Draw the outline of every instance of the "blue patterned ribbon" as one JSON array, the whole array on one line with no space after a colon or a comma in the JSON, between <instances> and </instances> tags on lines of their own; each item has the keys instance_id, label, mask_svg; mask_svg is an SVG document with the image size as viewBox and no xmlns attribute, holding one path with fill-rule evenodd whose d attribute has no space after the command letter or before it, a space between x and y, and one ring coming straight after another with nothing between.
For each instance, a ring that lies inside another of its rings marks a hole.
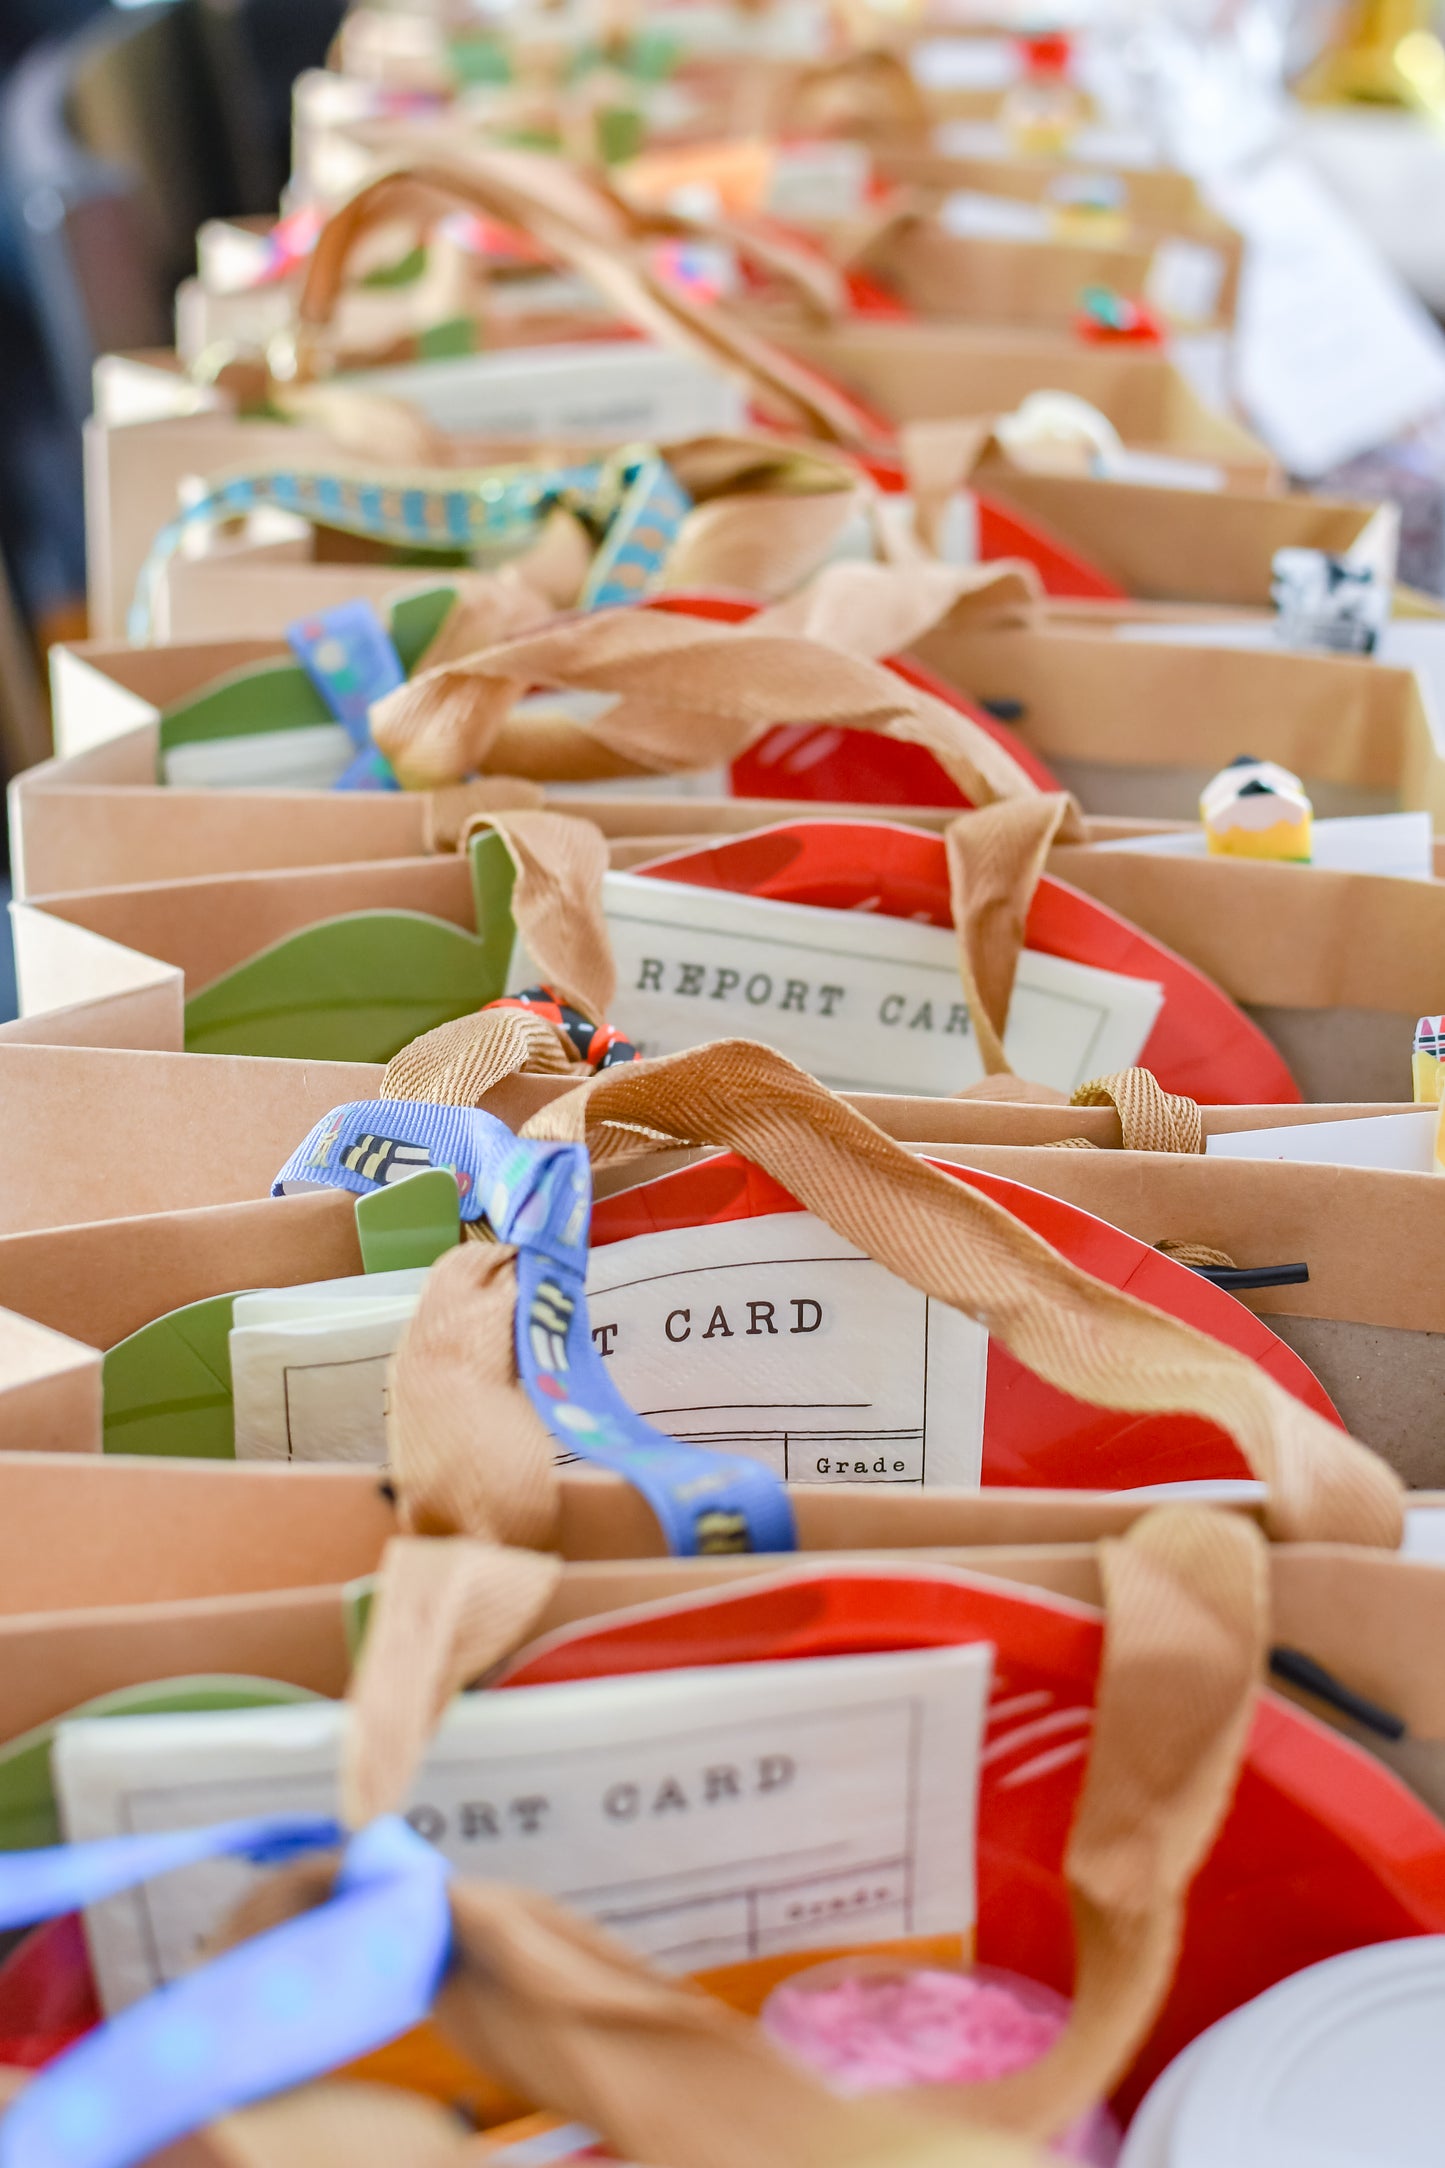
<instances>
[{"instance_id":1,"label":"blue patterned ribbon","mask_svg":"<svg viewBox=\"0 0 1445 2168\"><path fill-rule=\"evenodd\" d=\"M326 470L279 469L232 475L215 483L158 532L145 559L128 619L128 638L142 643L149 638L158 583L168 561L191 533L265 509L278 509L338 530L407 550L516 553L535 537L556 506L569 504L599 536L621 529L585 605L635 599L653 586L691 501L655 450L631 445L602 460L552 468L518 466L466 473L417 473L392 479Z\"/></svg>"},{"instance_id":2,"label":"blue patterned ribbon","mask_svg":"<svg viewBox=\"0 0 1445 2168\"><path fill-rule=\"evenodd\" d=\"M363 1101L338 1108L319 1122L276 1177L273 1195L323 1185L365 1195L426 1167L445 1166L457 1175L463 1220L486 1219L497 1239L518 1249L515 1343L519 1377L539 1417L562 1449L620 1473L647 1498L675 1555L792 1550L797 1539L786 1489L766 1466L745 1457L680 1442L647 1423L629 1407L611 1381L591 1336L585 1288L592 1196L590 1163L584 1146L520 1140L502 1122L477 1110L402 1101Z\"/></svg>"},{"instance_id":3,"label":"blue patterned ribbon","mask_svg":"<svg viewBox=\"0 0 1445 2168\"><path fill-rule=\"evenodd\" d=\"M315 2079L393 2040L426 2017L447 1967L451 1937L447 1861L398 1817L377 1820L345 1847L331 1900L226 1953L144 1999L74 2044L26 2087L0 2121L0 2168L125 2168L234 2109ZM343 1832L329 1819L275 1816L163 1836L117 1838L9 1857L0 1862L0 1925L13 1926L74 1910L180 1866L235 1855L268 1864L343 1842Z\"/></svg>"}]
</instances>

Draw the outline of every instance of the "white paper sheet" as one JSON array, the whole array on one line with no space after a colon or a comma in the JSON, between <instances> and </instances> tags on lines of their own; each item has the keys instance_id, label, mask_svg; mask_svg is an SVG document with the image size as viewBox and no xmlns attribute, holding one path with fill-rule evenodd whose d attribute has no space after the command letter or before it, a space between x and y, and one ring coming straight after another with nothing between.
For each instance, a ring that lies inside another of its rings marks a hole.
<instances>
[{"instance_id":1,"label":"white paper sheet","mask_svg":"<svg viewBox=\"0 0 1445 2168\"><path fill-rule=\"evenodd\" d=\"M976 1644L921 1652L732 1666L469 1695L454 1702L421 1770L409 1810L413 1821L463 1874L521 1883L559 1898L602 1923L665 1970L676 1973L794 1951L917 1934L969 1934L975 1917L975 1825L981 1741L993 1652ZM184 1828L262 1812L334 1812L343 1709L330 1703L271 1710L81 1721L60 1726L53 1752L54 1781L68 1840ZM113 2011L192 1966L202 1942L250 1885L257 1870L229 1860L182 1871L90 1910L86 1925L104 2002Z\"/></svg>"},{"instance_id":2,"label":"white paper sheet","mask_svg":"<svg viewBox=\"0 0 1445 2168\"><path fill-rule=\"evenodd\" d=\"M1239 396L1260 433L1291 473L1309 479L1389 440L1445 402L1445 335L1365 237L1341 202L1300 162L1284 152L1210 182L1211 200L1248 241L1237 330L1236 379Z\"/></svg>"},{"instance_id":3,"label":"white paper sheet","mask_svg":"<svg viewBox=\"0 0 1445 2168\"><path fill-rule=\"evenodd\" d=\"M587 1282L592 1335L618 1388L633 1407L673 1435L748 1454L793 1483L856 1481L976 1486L980 1480L988 1345L985 1328L894 1277L807 1213L786 1213L636 1237L592 1251Z\"/></svg>"},{"instance_id":4,"label":"white paper sheet","mask_svg":"<svg viewBox=\"0 0 1445 2168\"><path fill-rule=\"evenodd\" d=\"M1211 1135L1206 1142L1207 1156L1278 1160L1428 1173L1434 1170L1434 1142L1439 1110L1429 1107L1400 1113L1327 1122L1300 1123Z\"/></svg>"},{"instance_id":5,"label":"white paper sheet","mask_svg":"<svg viewBox=\"0 0 1445 2168\"><path fill-rule=\"evenodd\" d=\"M298 790L330 790L356 756L356 746L345 729L338 723L188 742L169 749L161 755L165 782L173 787Z\"/></svg>"},{"instance_id":6,"label":"white paper sheet","mask_svg":"<svg viewBox=\"0 0 1445 2168\"><path fill-rule=\"evenodd\" d=\"M1433 833L1430 813L1421 811L1378 815L1349 816L1312 822L1312 867L1419 880L1433 879ZM1208 855L1204 830L1198 827L1146 837L1136 837L1110 842L1110 850L1202 857Z\"/></svg>"},{"instance_id":7,"label":"white paper sheet","mask_svg":"<svg viewBox=\"0 0 1445 2168\"><path fill-rule=\"evenodd\" d=\"M1041 205L1025 200L966 189L952 191L942 202L937 215L946 232L958 238L1000 239L1016 242L1043 242L1049 240L1053 230L1048 211Z\"/></svg>"},{"instance_id":8,"label":"white paper sheet","mask_svg":"<svg viewBox=\"0 0 1445 2168\"><path fill-rule=\"evenodd\" d=\"M946 1095L982 1078L983 1070L959 985L956 937L948 930L862 911L835 911L611 872L604 879L604 905L619 969L614 1019L646 1055L669 1053L731 1034L764 1040L837 1089L907 1090L920 1095ZM1087 1079L1136 1062L1163 1003L1161 986L1025 950L1021 957L1004 1039L1014 1073L1068 1091Z\"/></svg>"}]
</instances>

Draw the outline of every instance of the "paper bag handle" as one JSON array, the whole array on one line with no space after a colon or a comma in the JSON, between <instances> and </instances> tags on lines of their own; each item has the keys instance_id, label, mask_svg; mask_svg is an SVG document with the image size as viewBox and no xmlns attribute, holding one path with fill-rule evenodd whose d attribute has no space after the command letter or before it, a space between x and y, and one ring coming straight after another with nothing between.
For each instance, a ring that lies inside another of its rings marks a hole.
<instances>
[{"instance_id":1,"label":"paper bag handle","mask_svg":"<svg viewBox=\"0 0 1445 2168\"><path fill-rule=\"evenodd\" d=\"M1399 1546L1403 1528L1400 1480L1383 1460L1298 1401L1248 1358L1084 1273L991 1201L917 1158L825 1087L769 1049L742 1041L723 1041L687 1053L607 1071L538 1112L523 1133L539 1138L585 1142L598 1158L636 1151L641 1142L721 1146L753 1161L831 1228L918 1290L980 1319L1017 1360L1059 1389L1099 1406L1143 1414L1190 1412L1224 1429L1268 1491L1264 1524L1276 1538Z\"/></svg>"},{"instance_id":2,"label":"paper bag handle","mask_svg":"<svg viewBox=\"0 0 1445 2168\"><path fill-rule=\"evenodd\" d=\"M904 2097L913 2105L1042 2135L1063 2127L1117 2084L1153 2023L1173 1976L1189 1884L1209 1851L1232 1798L1268 1646L1264 1541L1248 1521L1197 1507L1163 1507L1099 1549L1106 1615L1090 1760L1065 1859L1076 1938L1075 2000L1064 2034L1033 2069L986 2085L919 2088ZM704 2140L645 2120L663 2101L696 2114L726 2066L719 2042L740 2055L747 2037L728 2019L705 2020L687 1991L658 1981L614 1946L533 1896L489 1887L468 1893L478 1941L461 1934L466 1960L437 2013L462 2050L526 2094L604 2131L628 2157L675 2161L773 2158L750 2145L712 2157L692 2150ZM538 1614L550 1586L537 1577L524 1599L515 1574L523 1555L495 1543L401 1537L389 1546L351 1701L344 1811L360 1822L403 1803L429 1736L452 1694L508 1652ZM595 2023L599 2054L568 2060ZM450 1282L439 1308L454 1300L464 1274L442 1268Z\"/></svg>"},{"instance_id":3,"label":"paper bag handle","mask_svg":"<svg viewBox=\"0 0 1445 2168\"><path fill-rule=\"evenodd\" d=\"M465 162L427 162L379 176L361 189L326 222L309 262L297 310L297 374L305 380L325 359L318 335L330 322L353 246L374 224L401 211L434 217L460 207L480 212L532 235L543 247L594 283L635 327L741 377L778 418L825 440L857 445L871 435L860 409L818 375L717 307L701 307L655 272L630 240L618 205L578 180L558 161L493 152L475 154ZM798 269L793 253L769 248L770 267L777 271L785 259Z\"/></svg>"},{"instance_id":4,"label":"paper bag handle","mask_svg":"<svg viewBox=\"0 0 1445 2168\"><path fill-rule=\"evenodd\" d=\"M660 773L725 764L778 725L807 724L863 729L924 746L971 804L1035 795L1036 785L1004 745L971 718L867 658L767 625L731 626L668 612L624 607L575 617L419 674L372 708L372 733L406 784L429 788L486 768L523 776L545 762L549 778L579 770L599 746L623 765L613 772ZM538 687L606 696L584 722L538 722L512 713L524 694ZM1076 811L1060 832L1063 841L1083 834ZM997 574L1012 593L1011 573Z\"/></svg>"}]
</instances>

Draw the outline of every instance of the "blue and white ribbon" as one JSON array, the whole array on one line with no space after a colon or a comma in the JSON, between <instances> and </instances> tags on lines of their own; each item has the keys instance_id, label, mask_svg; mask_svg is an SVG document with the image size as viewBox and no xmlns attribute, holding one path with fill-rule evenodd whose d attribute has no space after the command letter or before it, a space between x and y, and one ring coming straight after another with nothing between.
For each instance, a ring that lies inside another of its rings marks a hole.
<instances>
[{"instance_id":1,"label":"blue and white ribbon","mask_svg":"<svg viewBox=\"0 0 1445 2168\"><path fill-rule=\"evenodd\" d=\"M446 1969L451 1943L447 1861L398 1817L377 1820L345 1846L332 1897L325 1904L239 1946L134 2005L75 2044L34 2078L0 2120L0 2168L127 2168L180 2137L240 2107L318 2078L396 2038L427 2016ZM76 1910L178 1867L233 1855L271 1864L346 1841L329 1819L289 1816L235 1822L171 1835L108 1839L0 1859L0 1926L13 1927Z\"/></svg>"},{"instance_id":2,"label":"blue and white ribbon","mask_svg":"<svg viewBox=\"0 0 1445 2168\"><path fill-rule=\"evenodd\" d=\"M519 1140L504 1124L481 1111L402 1101L353 1102L326 1115L279 1172L273 1195L327 1185L362 1196L428 1167L445 1166L457 1176L463 1220L485 1219L498 1239L517 1248L516 1354L519 1377L536 1411L559 1447L622 1475L647 1498L675 1555L791 1550L797 1541L786 1488L758 1461L678 1441L639 1418L617 1391L592 1340L585 1290L592 1195L590 1163L584 1146Z\"/></svg>"}]
</instances>

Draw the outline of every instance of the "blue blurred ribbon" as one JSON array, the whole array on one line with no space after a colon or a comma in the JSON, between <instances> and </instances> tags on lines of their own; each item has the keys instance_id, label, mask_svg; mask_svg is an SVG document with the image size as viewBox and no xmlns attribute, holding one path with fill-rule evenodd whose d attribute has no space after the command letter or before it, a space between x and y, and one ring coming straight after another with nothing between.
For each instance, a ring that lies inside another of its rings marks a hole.
<instances>
[{"instance_id":1,"label":"blue blurred ribbon","mask_svg":"<svg viewBox=\"0 0 1445 2168\"><path fill-rule=\"evenodd\" d=\"M479 1110L401 1101L352 1102L323 1117L276 1177L273 1195L321 1185L369 1195L403 1172L444 1165L457 1175L463 1219L485 1219L499 1240L517 1247L516 1357L520 1379L540 1419L564 1451L618 1472L647 1498L675 1555L792 1550L797 1537L786 1488L763 1463L679 1441L642 1420L618 1393L592 1340L585 1289L592 1195L590 1162L584 1146L518 1139L504 1124Z\"/></svg>"},{"instance_id":2,"label":"blue blurred ribbon","mask_svg":"<svg viewBox=\"0 0 1445 2168\"><path fill-rule=\"evenodd\" d=\"M398 1817L380 1819L346 1844L332 1897L323 1905L245 1943L147 1997L79 2041L34 2078L0 2121L0 2168L125 2168L232 2110L318 2078L396 2038L426 2017L447 1967L451 1937L447 1861ZM236 1855L270 1865L344 1842L344 1831L326 1818L288 1816L241 1821L171 1835L113 1838L0 1859L0 1926L11 1927L82 1908L165 1872L210 1859Z\"/></svg>"}]
</instances>

